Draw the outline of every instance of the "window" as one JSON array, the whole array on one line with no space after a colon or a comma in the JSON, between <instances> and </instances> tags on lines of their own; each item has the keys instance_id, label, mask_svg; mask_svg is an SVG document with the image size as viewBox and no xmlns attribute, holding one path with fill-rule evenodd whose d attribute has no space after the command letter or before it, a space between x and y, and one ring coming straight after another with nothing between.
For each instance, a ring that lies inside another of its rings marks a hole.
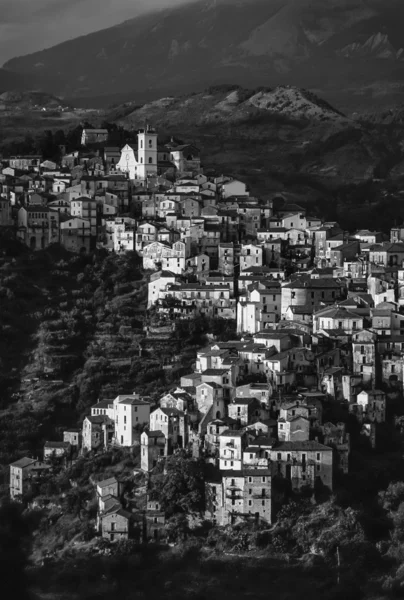
<instances>
[{"instance_id":1,"label":"window","mask_svg":"<svg viewBox=\"0 0 404 600\"><path fill-rule=\"evenodd\" d=\"M265 503L265 500L262 500L262 504L264 507Z\"/></svg>"},{"instance_id":2,"label":"window","mask_svg":"<svg viewBox=\"0 0 404 600\"><path fill-rule=\"evenodd\" d=\"M321 454L319 453L317 453L316 458L317 461L320 461L321 459Z\"/></svg>"},{"instance_id":3,"label":"window","mask_svg":"<svg viewBox=\"0 0 404 600\"><path fill-rule=\"evenodd\" d=\"M152 157L149 157L149 164L152 164L153 160Z\"/></svg>"},{"instance_id":4,"label":"window","mask_svg":"<svg viewBox=\"0 0 404 600\"><path fill-rule=\"evenodd\" d=\"M115 524L113 521L111 524L111 531L115 531Z\"/></svg>"},{"instance_id":5,"label":"window","mask_svg":"<svg viewBox=\"0 0 404 600\"><path fill-rule=\"evenodd\" d=\"M283 425L282 422L279 426L281 430L283 429Z\"/></svg>"},{"instance_id":6,"label":"window","mask_svg":"<svg viewBox=\"0 0 404 600\"><path fill-rule=\"evenodd\" d=\"M395 367L396 369L395 365L391 365L391 373L395 373Z\"/></svg>"},{"instance_id":7,"label":"window","mask_svg":"<svg viewBox=\"0 0 404 600\"><path fill-rule=\"evenodd\" d=\"M251 483L252 483L253 480L252 477L248 477L248 482Z\"/></svg>"},{"instance_id":8,"label":"window","mask_svg":"<svg viewBox=\"0 0 404 600\"><path fill-rule=\"evenodd\" d=\"M289 454L287 454L287 461L290 461L291 459L291 455Z\"/></svg>"},{"instance_id":9,"label":"window","mask_svg":"<svg viewBox=\"0 0 404 600\"><path fill-rule=\"evenodd\" d=\"M254 457L254 455L252 454L250 454L250 459L253 459Z\"/></svg>"},{"instance_id":10,"label":"window","mask_svg":"<svg viewBox=\"0 0 404 600\"><path fill-rule=\"evenodd\" d=\"M252 506L252 500L249 500L248 505L251 506Z\"/></svg>"},{"instance_id":11,"label":"window","mask_svg":"<svg viewBox=\"0 0 404 600\"><path fill-rule=\"evenodd\" d=\"M235 499L232 499L232 504L234 507L235 503Z\"/></svg>"},{"instance_id":12,"label":"window","mask_svg":"<svg viewBox=\"0 0 404 600\"><path fill-rule=\"evenodd\" d=\"M365 351L364 348L363 344L360 348L360 353L363 354L364 354Z\"/></svg>"}]
</instances>

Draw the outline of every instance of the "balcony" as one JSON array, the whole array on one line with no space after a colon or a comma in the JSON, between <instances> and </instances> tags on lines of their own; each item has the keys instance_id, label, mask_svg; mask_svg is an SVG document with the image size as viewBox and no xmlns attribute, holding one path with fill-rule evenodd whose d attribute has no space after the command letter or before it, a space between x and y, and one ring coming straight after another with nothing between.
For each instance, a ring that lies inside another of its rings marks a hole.
<instances>
[{"instance_id":1,"label":"balcony","mask_svg":"<svg viewBox=\"0 0 404 600\"><path fill-rule=\"evenodd\" d=\"M233 500L234 499L239 499L243 498L243 493L241 490L237 490L233 489L232 490L228 489L226 491L226 498Z\"/></svg>"}]
</instances>

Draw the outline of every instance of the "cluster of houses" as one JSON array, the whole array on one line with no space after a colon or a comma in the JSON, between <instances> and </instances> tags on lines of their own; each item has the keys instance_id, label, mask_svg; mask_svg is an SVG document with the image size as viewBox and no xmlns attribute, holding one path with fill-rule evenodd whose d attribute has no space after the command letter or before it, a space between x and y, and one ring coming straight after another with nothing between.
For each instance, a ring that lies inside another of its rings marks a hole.
<instances>
[{"instance_id":1,"label":"cluster of houses","mask_svg":"<svg viewBox=\"0 0 404 600\"><path fill-rule=\"evenodd\" d=\"M3 157L0 161L0 227L14 227L18 238L33 250L45 248L56 243L73 252L88 252L98 247L116 251L135 250L135 233L139 224L152 212L143 213L142 205L146 200L159 206L160 200L166 191L171 191L177 174L201 171L199 150L190 144L183 144L173 139L163 146L158 145L156 132L149 126L137 133L136 148L127 144L124 148L108 146L108 130L83 129L80 148L69 153L61 146L62 157L58 163L35 155Z\"/></svg>"},{"instance_id":2,"label":"cluster of houses","mask_svg":"<svg viewBox=\"0 0 404 600\"><path fill-rule=\"evenodd\" d=\"M204 176L197 147L171 142L160 148L155 130L147 128L139 132L137 150L127 144L122 150L107 148L94 158L83 158L79 152L64 157L57 175L39 160L32 181L34 192L18 210L18 234L30 247L38 247L38 239L32 242L34 222L48 223L46 245L54 234L69 250L102 246L116 252L136 251L142 258L144 269L150 272L147 306L169 321L203 315L235 321L238 339L225 342L218 341L198 351L194 371L182 377L178 387L161 396L157 405L136 393L99 401L84 420L82 430L65 431L63 441L49 447L49 454L65 454L74 446L82 452L102 451L114 445L140 450L140 469L147 474L179 448L192 448L193 457L203 457L206 463L206 516L218 525L234 524L241 519L271 524L273 501L280 481L296 492L305 488L332 490L337 472L348 473L351 441L346 423L353 418L374 447L377 443L378 429L395 415L389 414L388 393L402 391L404 375L404 228L392 228L389 240L381 233L364 230L345 233L336 222L323 222L281 192L264 201L251 197L244 182L227 177ZM99 505L97 528L109 540L130 536L132 530L146 527L151 537L160 537L166 519L158 504L149 498L142 518L123 507L118 479L95 483ZM47 468L45 463L24 458L11 465L10 496L18 497L35 470ZM3 171L0 219L7 218L5 203L15 204L16 165L11 159ZM101 129L83 136L82 144L104 141ZM45 182L58 197L44 204L47 192L34 187ZM85 229L92 244L81 245ZM70 160L70 176L61 175ZM69 248L64 239L76 240ZM81 172L79 183L72 176Z\"/></svg>"}]
</instances>

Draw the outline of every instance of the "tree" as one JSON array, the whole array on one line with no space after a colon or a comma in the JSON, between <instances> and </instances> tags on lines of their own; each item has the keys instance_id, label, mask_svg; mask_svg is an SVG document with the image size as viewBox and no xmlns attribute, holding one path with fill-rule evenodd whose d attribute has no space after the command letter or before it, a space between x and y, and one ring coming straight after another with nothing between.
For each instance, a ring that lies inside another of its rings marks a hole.
<instances>
[{"instance_id":1,"label":"tree","mask_svg":"<svg viewBox=\"0 0 404 600\"><path fill-rule=\"evenodd\" d=\"M177 513L187 513L191 511L201 511L204 506L204 495L205 491L204 476L204 464L203 460L193 460L185 451L181 451L167 458L165 466L164 472L157 475L152 483L152 493L160 502L163 509L170 515Z\"/></svg>"},{"instance_id":2,"label":"tree","mask_svg":"<svg viewBox=\"0 0 404 600\"><path fill-rule=\"evenodd\" d=\"M85 510L88 498L88 493L84 490L79 488L75 488L66 493L65 499L65 507L67 512L76 516L81 520L83 511Z\"/></svg>"}]
</instances>

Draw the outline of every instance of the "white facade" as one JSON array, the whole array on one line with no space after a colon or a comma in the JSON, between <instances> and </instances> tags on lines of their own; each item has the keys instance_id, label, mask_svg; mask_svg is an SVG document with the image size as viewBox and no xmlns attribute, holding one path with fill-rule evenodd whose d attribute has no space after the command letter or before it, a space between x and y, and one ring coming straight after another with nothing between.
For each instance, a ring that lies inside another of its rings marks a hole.
<instances>
[{"instance_id":1,"label":"white facade","mask_svg":"<svg viewBox=\"0 0 404 600\"><path fill-rule=\"evenodd\" d=\"M121 157L116 166L119 171L128 174L129 179L137 181L141 184L145 182L147 178L152 176L157 175L157 134L153 129L147 128L144 130L140 130L138 134L138 145L137 152L127 143L121 151Z\"/></svg>"},{"instance_id":2,"label":"white facade","mask_svg":"<svg viewBox=\"0 0 404 600\"><path fill-rule=\"evenodd\" d=\"M239 431L232 431L228 430L220 435L219 440L220 445L219 449L220 469L223 470L241 470L243 463L243 437Z\"/></svg>"},{"instance_id":3,"label":"white facade","mask_svg":"<svg viewBox=\"0 0 404 600\"><path fill-rule=\"evenodd\" d=\"M119 395L113 402L115 433L114 437L117 444L121 446L133 446L137 437L138 428L149 423L150 413L150 405L147 401L142 400L136 395Z\"/></svg>"},{"instance_id":4,"label":"white facade","mask_svg":"<svg viewBox=\"0 0 404 600\"><path fill-rule=\"evenodd\" d=\"M156 303L160 296L162 292L166 290L167 285L176 283L176 278L174 274L166 271L154 274L151 276L150 281L148 285L148 301L147 308L149 308Z\"/></svg>"}]
</instances>

